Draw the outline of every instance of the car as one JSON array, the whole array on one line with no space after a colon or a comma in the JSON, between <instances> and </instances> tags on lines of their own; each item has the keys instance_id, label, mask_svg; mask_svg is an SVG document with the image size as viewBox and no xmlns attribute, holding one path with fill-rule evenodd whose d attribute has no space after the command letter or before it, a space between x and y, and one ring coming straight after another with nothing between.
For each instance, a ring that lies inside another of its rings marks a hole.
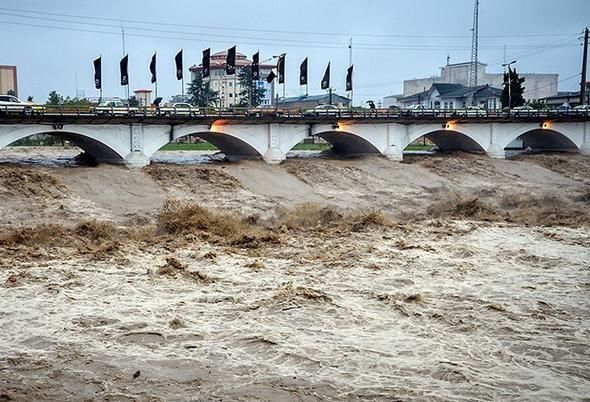
<instances>
[{"instance_id":1,"label":"car","mask_svg":"<svg viewBox=\"0 0 590 402\"><path fill-rule=\"evenodd\" d=\"M159 110L160 115L169 116L175 116L179 115L186 116L196 116L199 112L199 108L191 105L187 103L175 103L173 104L160 107ZM154 114L157 114L158 110L154 108Z\"/></svg>"},{"instance_id":2,"label":"car","mask_svg":"<svg viewBox=\"0 0 590 402\"><path fill-rule=\"evenodd\" d=\"M519 106L515 107L510 110L510 113L515 116L530 116L536 114L537 112L535 109L530 106L526 105L522 105L524 106Z\"/></svg>"},{"instance_id":3,"label":"car","mask_svg":"<svg viewBox=\"0 0 590 402\"><path fill-rule=\"evenodd\" d=\"M326 105L321 105L317 106L312 109L303 110L303 114L306 116L337 116L341 114L341 109L336 106L328 104L324 104Z\"/></svg>"},{"instance_id":4,"label":"car","mask_svg":"<svg viewBox=\"0 0 590 402\"><path fill-rule=\"evenodd\" d=\"M435 116L439 113L434 109L428 108L426 106L422 105L411 105L401 110L401 115L405 115L406 116L410 115L419 116Z\"/></svg>"},{"instance_id":5,"label":"car","mask_svg":"<svg viewBox=\"0 0 590 402\"><path fill-rule=\"evenodd\" d=\"M581 112L590 112L590 105L586 104L587 105L579 105L574 107L573 110L573 111L578 113Z\"/></svg>"},{"instance_id":6,"label":"car","mask_svg":"<svg viewBox=\"0 0 590 402\"><path fill-rule=\"evenodd\" d=\"M0 95L0 113L11 114L22 114L27 116L35 114L40 114L43 110L43 106L37 105L31 102L26 102L21 100L14 96L10 95Z\"/></svg>"},{"instance_id":7,"label":"car","mask_svg":"<svg viewBox=\"0 0 590 402\"><path fill-rule=\"evenodd\" d=\"M482 117L486 116L486 110L485 110L478 106L468 106L463 108L457 109L455 109L453 113L458 116L463 117Z\"/></svg>"},{"instance_id":8,"label":"car","mask_svg":"<svg viewBox=\"0 0 590 402\"><path fill-rule=\"evenodd\" d=\"M125 104L119 99L114 99L101 102L93 109L91 109L95 114L100 115L128 115L132 116L139 112L139 107L131 107Z\"/></svg>"}]
</instances>

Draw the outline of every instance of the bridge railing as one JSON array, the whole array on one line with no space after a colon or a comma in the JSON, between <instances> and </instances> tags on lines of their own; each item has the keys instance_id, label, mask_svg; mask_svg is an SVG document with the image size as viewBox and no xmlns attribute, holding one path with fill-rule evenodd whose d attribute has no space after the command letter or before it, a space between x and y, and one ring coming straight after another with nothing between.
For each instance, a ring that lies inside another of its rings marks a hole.
<instances>
[{"instance_id":1,"label":"bridge railing","mask_svg":"<svg viewBox=\"0 0 590 402\"><path fill-rule=\"evenodd\" d=\"M461 109L402 109L390 108L368 109L363 108L318 110L314 109L290 109L278 107L259 107L255 108L241 107L218 108L212 107L195 107L188 108L166 107L156 108L151 106L147 107L133 107L128 105L119 107L102 107L86 105L73 106L55 105L6 105L0 105L0 115L21 115L26 117L38 115L55 116L87 116L106 117L110 116L155 118L162 117L187 119L207 117L226 118L243 118L254 119L268 117L295 119L322 118L375 119L451 119L495 119L571 117L590 117L590 109L550 110L537 110Z\"/></svg>"}]
</instances>

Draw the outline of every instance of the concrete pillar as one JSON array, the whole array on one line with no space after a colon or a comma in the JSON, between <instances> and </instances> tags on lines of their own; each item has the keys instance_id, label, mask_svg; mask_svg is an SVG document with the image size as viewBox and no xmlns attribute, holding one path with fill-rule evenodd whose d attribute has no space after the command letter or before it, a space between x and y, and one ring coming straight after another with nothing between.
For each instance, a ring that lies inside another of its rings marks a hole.
<instances>
[{"instance_id":1,"label":"concrete pillar","mask_svg":"<svg viewBox=\"0 0 590 402\"><path fill-rule=\"evenodd\" d=\"M496 131L498 128L495 123L489 123L489 145L486 151L487 155L492 158L499 159L505 159L505 152L503 148L498 145L497 140L497 135Z\"/></svg>"},{"instance_id":2,"label":"concrete pillar","mask_svg":"<svg viewBox=\"0 0 590 402\"><path fill-rule=\"evenodd\" d=\"M286 159L286 155L281 151L280 146L280 134L279 132L280 128L278 124L268 124L268 150L264 153L263 158L267 163L272 164L279 164Z\"/></svg>"},{"instance_id":3,"label":"concrete pillar","mask_svg":"<svg viewBox=\"0 0 590 402\"><path fill-rule=\"evenodd\" d=\"M586 121L583 124L583 141L580 147L580 153L587 156L590 156L590 122Z\"/></svg>"},{"instance_id":4,"label":"concrete pillar","mask_svg":"<svg viewBox=\"0 0 590 402\"><path fill-rule=\"evenodd\" d=\"M407 134L407 126L396 124L387 124L387 144L386 148L382 152L384 156L391 160L398 161L403 160L402 145L403 139Z\"/></svg>"},{"instance_id":5,"label":"concrete pillar","mask_svg":"<svg viewBox=\"0 0 590 402\"><path fill-rule=\"evenodd\" d=\"M143 147L144 141L144 128L143 124L139 123L140 124L130 124L130 152L125 158L125 165L131 168L143 167L144 166L149 165L150 161L148 157L145 155Z\"/></svg>"}]
</instances>

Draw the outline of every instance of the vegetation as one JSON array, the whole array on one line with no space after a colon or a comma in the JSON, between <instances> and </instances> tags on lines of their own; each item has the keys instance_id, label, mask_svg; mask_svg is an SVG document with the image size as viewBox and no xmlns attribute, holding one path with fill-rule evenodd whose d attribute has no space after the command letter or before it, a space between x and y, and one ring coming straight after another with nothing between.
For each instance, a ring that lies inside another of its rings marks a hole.
<instances>
[{"instance_id":1,"label":"vegetation","mask_svg":"<svg viewBox=\"0 0 590 402\"><path fill-rule=\"evenodd\" d=\"M211 90L209 82L204 82L203 80L202 73L198 72L195 76L191 83L188 86L187 92L190 103L195 106L203 107L214 106L218 100L218 91Z\"/></svg>"},{"instance_id":2,"label":"vegetation","mask_svg":"<svg viewBox=\"0 0 590 402\"><path fill-rule=\"evenodd\" d=\"M12 90L8 90L6 93L6 95L15 96L16 96L16 92L15 91L11 89Z\"/></svg>"},{"instance_id":3,"label":"vegetation","mask_svg":"<svg viewBox=\"0 0 590 402\"><path fill-rule=\"evenodd\" d=\"M54 90L49 93L46 103L47 106L62 106L68 108L74 108L78 107L82 108L86 108L90 106L90 102L87 98L83 98L73 97L75 98L65 97L65 98ZM31 100L32 102L32 97L29 97Z\"/></svg>"},{"instance_id":4,"label":"vegetation","mask_svg":"<svg viewBox=\"0 0 590 402\"><path fill-rule=\"evenodd\" d=\"M238 105L244 107L248 106L255 107L261 104L264 98L266 92L265 88L258 87L258 81L253 81L253 74L251 66L246 66L239 72L238 77L239 83L243 90L239 93L240 99Z\"/></svg>"},{"instance_id":5,"label":"vegetation","mask_svg":"<svg viewBox=\"0 0 590 402\"><path fill-rule=\"evenodd\" d=\"M163 146L160 150L163 151L194 151L192 150L199 151L212 151L219 150L214 145L208 142L200 142L196 143L170 143Z\"/></svg>"},{"instance_id":6,"label":"vegetation","mask_svg":"<svg viewBox=\"0 0 590 402\"><path fill-rule=\"evenodd\" d=\"M527 102L526 104L536 110L544 110L548 108L546 101L537 99L535 99Z\"/></svg>"},{"instance_id":7,"label":"vegetation","mask_svg":"<svg viewBox=\"0 0 590 402\"><path fill-rule=\"evenodd\" d=\"M516 70L509 69L509 73L504 74L503 90L501 96L501 101L502 107L508 107L512 108L525 105L525 101L523 95L525 87L523 85L525 78L520 78Z\"/></svg>"}]
</instances>

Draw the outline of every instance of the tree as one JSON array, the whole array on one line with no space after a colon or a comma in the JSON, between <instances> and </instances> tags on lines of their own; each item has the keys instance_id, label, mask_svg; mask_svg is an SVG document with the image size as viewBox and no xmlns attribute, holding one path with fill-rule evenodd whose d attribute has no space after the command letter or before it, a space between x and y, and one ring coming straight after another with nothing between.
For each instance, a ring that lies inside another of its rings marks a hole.
<instances>
[{"instance_id":1,"label":"tree","mask_svg":"<svg viewBox=\"0 0 590 402\"><path fill-rule=\"evenodd\" d=\"M7 91L6 93L7 94L5 95L16 96L16 92L13 90L11 89Z\"/></svg>"},{"instance_id":2,"label":"tree","mask_svg":"<svg viewBox=\"0 0 590 402\"><path fill-rule=\"evenodd\" d=\"M195 106L203 107L207 107L211 105L215 105L218 99L218 92L211 90L209 83L204 81L201 72L195 74L194 78L188 85L187 92L188 98L191 104Z\"/></svg>"},{"instance_id":3,"label":"tree","mask_svg":"<svg viewBox=\"0 0 590 402\"><path fill-rule=\"evenodd\" d=\"M545 100L534 99L527 102L525 103L529 106L536 110L543 110L547 109L547 105Z\"/></svg>"},{"instance_id":4,"label":"tree","mask_svg":"<svg viewBox=\"0 0 590 402\"><path fill-rule=\"evenodd\" d=\"M239 106L248 106L255 107L261 104L265 96L266 89L258 86L258 81L253 81L253 75L251 66L246 66L238 73L238 78L242 91L238 94L240 95Z\"/></svg>"},{"instance_id":5,"label":"tree","mask_svg":"<svg viewBox=\"0 0 590 402\"><path fill-rule=\"evenodd\" d=\"M28 96L27 99L28 102L33 102L33 96Z\"/></svg>"},{"instance_id":6,"label":"tree","mask_svg":"<svg viewBox=\"0 0 590 402\"><path fill-rule=\"evenodd\" d=\"M509 73L505 73L504 76L503 89L500 100L502 104L502 107L508 107L513 108L519 106L523 106L525 102L523 95L525 87L521 84L523 84L526 78L519 78L518 74L516 70L509 69ZM510 94L509 91L509 86L510 88ZM509 98L510 100L510 106L509 103Z\"/></svg>"},{"instance_id":7,"label":"tree","mask_svg":"<svg viewBox=\"0 0 590 402\"><path fill-rule=\"evenodd\" d=\"M55 90L49 93L48 99L46 103L46 105L54 106L58 106L62 104L64 100L62 95L58 94Z\"/></svg>"},{"instance_id":8,"label":"tree","mask_svg":"<svg viewBox=\"0 0 590 402\"><path fill-rule=\"evenodd\" d=\"M129 107L139 107L139 101L135 95L129 97L128 102Z\"/></svg>"}]
</instances>

